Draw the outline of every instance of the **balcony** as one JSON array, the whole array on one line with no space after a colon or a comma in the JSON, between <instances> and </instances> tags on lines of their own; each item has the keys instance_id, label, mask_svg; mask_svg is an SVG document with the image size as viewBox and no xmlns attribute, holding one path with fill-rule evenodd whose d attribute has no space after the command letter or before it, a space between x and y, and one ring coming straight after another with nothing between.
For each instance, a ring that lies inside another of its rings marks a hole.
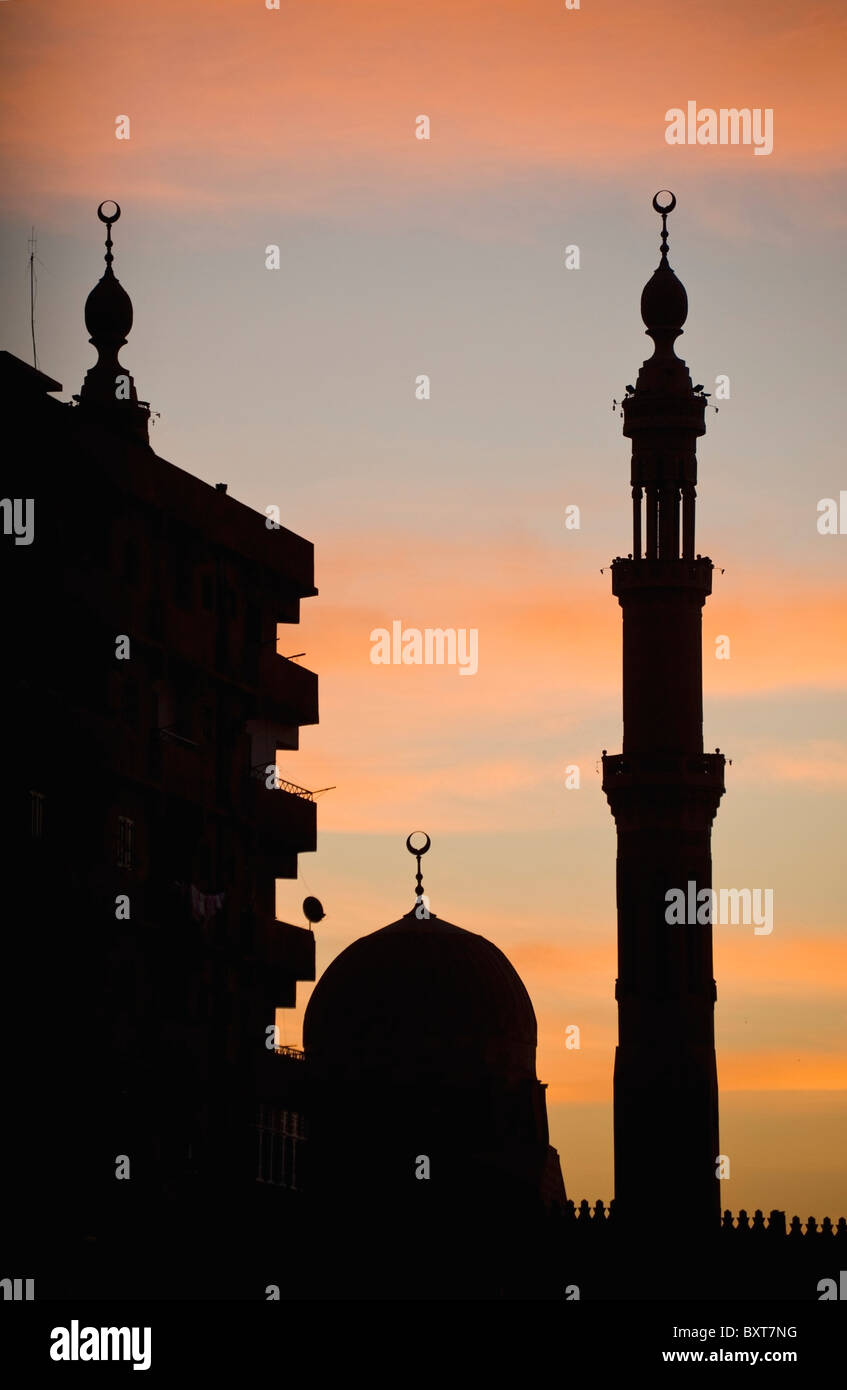
<instances>
[{"instance_id":1,"label":"balcony","mask_svg":"<svg viewBox=\"0 0 847 1390\"><path fill-rule=\"evenodd\" d=\"M711 824L724 791L724 754L694 754L642 753L634 754L603 755L603 788L619 831L638 834L645 833L692 831L703 833Z\"/></svg>"},{"instance_id":2,"label":"balcony","mask_svg":"<svg viewBox=\"0 0 847 1390\"><path fill-rule=\"evenodd\" d=\"M624 754L603 756L603 790L635 787L658 786L701 788L707 788L721 792L725 791L724 774L725 759L723 754Z\"/></svg>"},{"instance_id":3,"label":"balcony","mask_svg":"<svg viewBox=\"0 0 847 1390\"><path fill-rule=\"evenodd\" d=\"M300 927L278 920L264 919L259 928L256 953L262 963L270 968L288 971L296 980L311 981L315 980L315 936L310 928Z\"/></svg>"},{"instance_id":4,"label":"balcony","mask_svg":"<svg viewBox=\"0 0 847 1390\"><path fill-rule=\"evenodd\" d=\"M704 598L712 592L713 562L707 557L692 559L634 559L615 557L611 566L613 594L618 597L636 591L658 590L666 594L676 590L693 590Z\"/></svg>"},{"instance_id":5,"label":"balcony","mask_svg":"<svg viewBox=\"0 0 847 1390\"><path fill-rule=\"evenodd\" d=\"M271 1103L299 1112L306 1108L306 1078L305 1055L301 1049L290 1047L278 1047L272 1050L262 1049L262 1054L258 1059L257 1091L264 1103Z\"/></svg>"},{"instance_id":6,"label":"balcony","mask_svg":"<svg viewBox=\"0 0 847 1390\"><path fill-rule=\"evenodd\" d=\"M259 666L259 717L284 725L298 726L318 723L318 678L315 673L276 653L271 646L266 645L262 650Z\"/></svg>"},{"instance_id":7,"label":"balcony","mask_svg":"<svg viewBox=\"0 0 847 1390\"><path fill-rule=\"evenodd\" d=\"M316 804L311 791L282 780L278 788L267 788L264 767L258 767L250 779L248 814L261 839L283 858L316 849ZM290 876L279 872L278 877Z\"/></svg>"}]
</instances>

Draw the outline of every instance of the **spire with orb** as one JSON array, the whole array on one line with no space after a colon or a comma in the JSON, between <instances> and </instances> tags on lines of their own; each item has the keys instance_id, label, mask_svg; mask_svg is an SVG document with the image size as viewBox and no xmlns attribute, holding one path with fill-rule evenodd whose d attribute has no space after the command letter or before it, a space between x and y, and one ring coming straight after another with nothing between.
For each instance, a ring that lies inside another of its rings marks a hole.
<instances>
[{"instance_id":1,"label":"spire with orb","mask_svg":"<svg viewBox=\"0 0 847 1390\"><path fill-rule=\"evenodd\" d=\"M115 276L113 270L112 227L121 215L120 206L111 199L99 204L96 215L107 227L105 260L106 268L101 278L89 294L85 306L85 323L90 335L89 340L98 351L98 361L88 372L78 398L80 408L95 416L110 430L148 442L149 404L139 401L132 376L119 361L120 349L125 346L133 323L133 307L129 296Z\"/></svg>"}]
</instances>

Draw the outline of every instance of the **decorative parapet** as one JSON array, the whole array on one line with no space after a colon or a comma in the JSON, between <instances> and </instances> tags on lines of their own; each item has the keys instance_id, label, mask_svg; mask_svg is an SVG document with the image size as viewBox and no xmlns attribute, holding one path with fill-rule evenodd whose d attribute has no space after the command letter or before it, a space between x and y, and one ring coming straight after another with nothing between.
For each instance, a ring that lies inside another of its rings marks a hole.
<instances>
[{"instance_id":1,"label":"decorative parapet","mask_svg":"<svg viewBox=\"0 0 847 1390\"><path fill-rule=\"evenodd\" d=\"M796 1214L787 1224L785 1213L774 1208L766 1219L761 1209L756 1209L751 1218L746 1209L740 1209L736 1216L729 1210L724 1211L720 1224L720 1237L737 1239L765 1237L769 1240L779 1237L793 1241L835 1241L847 1245L847 1219L841 1217L835 1222L829 1217L824 1217L820 1223L811 1215L804 1224ZM561 1214L565 1225L580 1229L613 1229L617 1225L614 1199L607 1205L600 1199L592 1205L585 1198L577 1205L569 1199Z\"/></svg>"}]
</instances>

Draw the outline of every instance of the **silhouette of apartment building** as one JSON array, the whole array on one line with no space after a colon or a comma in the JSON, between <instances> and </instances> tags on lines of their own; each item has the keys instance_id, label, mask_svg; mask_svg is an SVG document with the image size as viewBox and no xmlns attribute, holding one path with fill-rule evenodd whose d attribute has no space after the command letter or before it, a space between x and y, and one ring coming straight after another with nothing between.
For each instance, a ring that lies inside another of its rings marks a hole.
<instances>
[{"instance_id":1,"label":"silhouette of apartment building","mask_svg":"<svg viewBox=\"0 0 847 1390\"><path fill-rule=\"evenodd\" d=\"M275 919L275 879L297 877L298 854L316 849L316 804L310 792L288 781L301 727L318 721L317 676L279 653L276 625L298 623L301 600L314 595L313 544L155 454L148 440L149 410L117 356L132 323L132 304L112 273L111 222L108 226L106 272L87 300L86 322L100 358L72 404L55 399L61 385L8 353L0 353L0 385L6 418L22 428L4 467L3 626L8 661L3 689L8 914L3 944L7 1076L4 1174L13 1209L9 1274L35 1275L39 1297L106 1292L189 1298L201 1271L213 1285L232 1262L226 1251L250 1247L296 1182L292 1163L268 1162L269 1135L301 1129L274 1063L274 1010L295 1003L296 982L316 976L313 932ZM29 542L12 529L16 501L34 521Z\"/></svg>"}]
</instances>

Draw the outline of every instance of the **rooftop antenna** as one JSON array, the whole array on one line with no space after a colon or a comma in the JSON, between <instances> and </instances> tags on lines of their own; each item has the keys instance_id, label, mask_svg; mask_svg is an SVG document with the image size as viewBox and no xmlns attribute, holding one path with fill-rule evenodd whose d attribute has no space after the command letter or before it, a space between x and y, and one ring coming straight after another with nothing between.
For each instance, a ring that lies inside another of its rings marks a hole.
<instances>
[{"instance_id":1,"label":"rooftop antenna","mask_svg":"<svg viewBox=\"0 0 847 1390\"><path fill-rule=\"evenodd\" d=\"M36 288L35 255L37 240L33 226L29 240L30 254L29 258L30 278L31 333L33 356L33 365L37 371L38 366L35 335L35 310Z\"/></svg>"}]
</instances>

